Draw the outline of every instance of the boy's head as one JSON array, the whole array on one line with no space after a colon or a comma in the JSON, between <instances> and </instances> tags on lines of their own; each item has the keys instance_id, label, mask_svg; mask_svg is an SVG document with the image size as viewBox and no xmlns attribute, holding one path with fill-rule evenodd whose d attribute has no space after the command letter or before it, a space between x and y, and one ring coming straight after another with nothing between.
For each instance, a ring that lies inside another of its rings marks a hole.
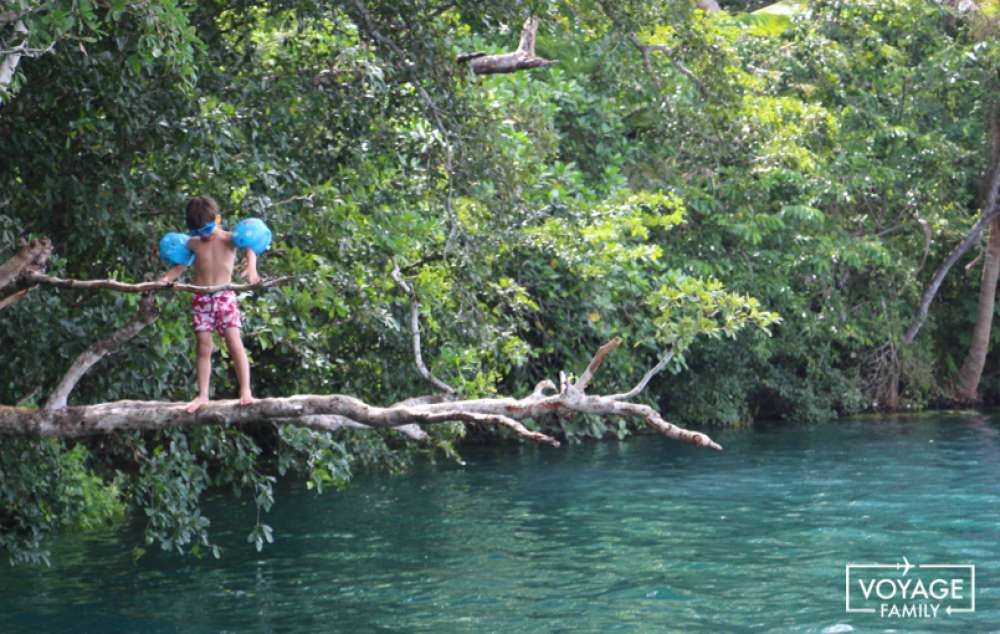
<instances>
[{"instance_id":1,"label":"boy's head","mask_svg":"<svg viewBox=\"0 0 1000 634\"><path fill-rule=\"evenodd\" d=\"M187 204L186 213L186 221L188 228L192 233L207 228L208 225L215 222L219 208L217 203L212 197L206 196L198 196L190 199Z\"/></svg>"}]
</instances>

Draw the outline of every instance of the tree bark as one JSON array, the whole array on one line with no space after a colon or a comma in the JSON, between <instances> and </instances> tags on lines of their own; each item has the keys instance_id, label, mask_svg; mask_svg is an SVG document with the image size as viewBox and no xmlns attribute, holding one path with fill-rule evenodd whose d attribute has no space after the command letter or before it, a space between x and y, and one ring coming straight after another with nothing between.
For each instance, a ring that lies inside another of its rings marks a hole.
<instances>
[{"instance_id":1,"label":"tree bark","mask_svg":"<svg viewBox=\"0 0 1000 634\"><path fill-rule=\"evenodd\" d=\"M370 427L393 428L414 424L431 424L454 421L506 427L522 438L559 447L559 442L550 436L527 429L520 421L524 419L538 419L555 414L584 413L607 417L615 416L642 420L647 426L668 437L702 447L721 450L720 446L705 434L676 426L664 420L658 412L648 405L626 402L606 396L587 394L575 385L564 381L561 391L556 392L551 381L543 381L526 397L518 399L508 397L436 402L410 401L388 407L373 406L349 395L298 395L280 398L264 398L242 407L237 400L211 402L192 414L186 412L183 403L135 401L121 401L92 405L45 409L0 406L0 436L78 438L124 431L147 431L208 425L237 424L258 421L298 425L315 429L331 430L355 423ZM605 345L590 364L591 377L602 359L615 348L612 342Z\"/></svg>"},{"instance_id":2,"label":"tree bark","mask_svg":"<svg viewBox=\"0 0 1000 634\"><path fill-rule=\"evenodd\" d=\"M985 254L979 298L969 351L956 379L955 396L960 401L973 402L978 400L978 388L982 375L989 347L991 328L994 315L997 283L1000 272L1000 218L994 218L991 223L987 249Z\"/></svg>"},{"instance_id":3,"label":"tree bark","mask_svg":"<svg viewBox=\"0 0 1000 634\"><path fill-rule=\"evenodd\" d=\"M492 55L481 52L460 55L456 60L459 63L468 63L475 74L480 75L508 73L547 66L557 63L557 60L548 60L537 56L535 52L535 45L539 21L538 17L530 16L524 23L518 49L509 53Z\"/></svg>"}]
</instances>

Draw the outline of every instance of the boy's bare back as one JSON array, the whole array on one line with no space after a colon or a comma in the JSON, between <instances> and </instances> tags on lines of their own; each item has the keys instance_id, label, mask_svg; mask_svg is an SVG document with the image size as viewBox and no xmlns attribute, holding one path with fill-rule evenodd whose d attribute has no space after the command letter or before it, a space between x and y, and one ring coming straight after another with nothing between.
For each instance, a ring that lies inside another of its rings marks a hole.
<instances>
[{"instance_id":1,"label":"boy's bare back","mask_svg":"<svg viewBox=\"0 0 1000 634\"><path fill-rule=\"evenodd\" d=\"M188 243L188 247L196 256L193 266L194 272L194 284L204 286L213 286L231 283L236 259L236 249L232 239L232 232L217 229L208 236L191 238Z\"/></svg>"}]
</instances>

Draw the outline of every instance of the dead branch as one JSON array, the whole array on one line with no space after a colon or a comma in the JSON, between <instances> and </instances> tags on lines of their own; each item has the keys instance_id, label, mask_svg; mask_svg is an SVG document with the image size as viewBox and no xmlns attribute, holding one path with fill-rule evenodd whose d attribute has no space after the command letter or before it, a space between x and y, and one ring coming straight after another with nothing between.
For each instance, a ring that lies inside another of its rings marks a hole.
<instances>
[{"instance_id":1,"label":"dead branch","mask_svg":"<svg viewBox=\"0 0 1000 634\"><path fill-rule=\"evenodd\" d=\"M265 420L280 424L292 424L328 430L335 424L346 427L345 420L375 428L396 428L411 424L424 425L455 421L506 427L521 438L558 446L558 441L550 436L527 429L521 421L527 419L537 420L556 414L584 413L638 419L665 436L703 447L721 450L720 446L705 434L681 428L666 421L650 406L589 394L566 381L560 392L552 393L553 383L542 381L531 394L523 398L500 397L377 407L347 395L298 395L280 398L264 398L242 407L237 400L211 402L192 415L185 411L184 404L168 402L123 401L55 409L34 409L0 406L0 436L17 436L78 438L128 430L147 431L208 425L238 424ZM597 369L600 350L589 365ZM610 341L603 349L613 345Z\"/></svg>"},{"instance_id":2,"label":"dead branch","mask_svg":"<svg viewBox=\"0 0 1000 634\"><path fill-rule=\"evenodd\" d=\"M539 24L539 18L532 16L525 20L517 50L502 54L488 54L484 52L478 52L459 55L455 60L459 63L468 63L473 72L478 75L509 73L549 66L557 63L557 60L549 60L537 56L535 52L536 37Z\"/></svg>"}]
</instances>

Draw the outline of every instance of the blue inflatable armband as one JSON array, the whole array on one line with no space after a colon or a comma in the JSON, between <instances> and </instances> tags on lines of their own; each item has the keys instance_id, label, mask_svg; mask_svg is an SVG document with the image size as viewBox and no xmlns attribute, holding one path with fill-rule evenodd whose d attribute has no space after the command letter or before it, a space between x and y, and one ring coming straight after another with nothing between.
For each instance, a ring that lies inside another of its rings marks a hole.
<instances>
[{"instance_id":1,"label":"blue inflatable armband","mask_svg":"<svg viewBox=\"0 0 1000 634\"><path fill-rule=\"evenodd\" d=\"M160 258L169 264L190 266L193 262L195 258L194 254L186 247L190 236L180 233L172 232L166 234L161 240L159 244L159 250Z\"/></svg>"},{"instance_id":2,"label":"blue inflatable armband","mask_svg":"<svg viewBox=\"0 0 1000 634\"><path fill-rule=\"evenodd\" d=\"M249 248L259 255L268 249L270 245L272 236L271 231L263 221L255 218L242 220L236 227L233 232L233 240L236 247L240 249Z\"/></svg>"}]
</instances>

